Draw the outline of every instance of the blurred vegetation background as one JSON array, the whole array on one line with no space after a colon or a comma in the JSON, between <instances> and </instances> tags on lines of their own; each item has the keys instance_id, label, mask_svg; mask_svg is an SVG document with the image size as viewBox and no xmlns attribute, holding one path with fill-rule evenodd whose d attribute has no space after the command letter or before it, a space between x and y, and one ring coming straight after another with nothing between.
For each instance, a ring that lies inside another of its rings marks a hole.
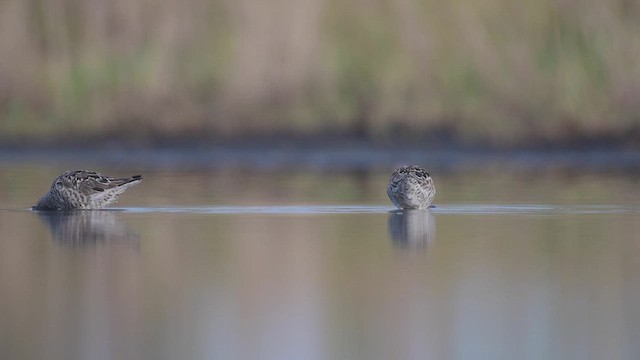
<instances>
[{"instance_id":1,"label":"blurred vegetation background","mask_svg":"<svg viewBox=\"0 0 640 360\"><path fill-rule=\"evenodd\" d=\"M0 139L6 143L109 139L151 141L155 139L228 138L271 135L306 136L337 134L370 139L410 137L415 139L503 145L542 143L574 143L587 140L606 140L635 145L640 144L640 2L633 0L545 0L528 2L509 0L163 0L5 0L0 3Z\"/></svg>"}]
</instances>

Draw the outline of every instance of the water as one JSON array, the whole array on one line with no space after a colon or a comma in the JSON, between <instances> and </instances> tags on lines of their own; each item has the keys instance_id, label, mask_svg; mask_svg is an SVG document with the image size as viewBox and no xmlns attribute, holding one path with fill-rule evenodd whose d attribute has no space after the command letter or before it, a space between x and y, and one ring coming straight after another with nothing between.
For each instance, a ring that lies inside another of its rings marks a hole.
<instances>
[{"instance_id":1,"label":"water","mask_svg":"<svg viewBox=\"0 0 640 360\"><path fill-rule=\"evenodd\" d=\"M640 200L638 175L602 171L495 169L433 172L438 190L437 207L429 212L394 212L384 191L389 171L252 170L235 168L201 171L96 167L105 172L123 176L142 172L146 180L126 193L112 210L63 214L28 211L64 164L31 164L20 166L5 163L0 169L0 355L1 359L449 359L634 359L640 351Z\"/></svg>"}]
</instances>

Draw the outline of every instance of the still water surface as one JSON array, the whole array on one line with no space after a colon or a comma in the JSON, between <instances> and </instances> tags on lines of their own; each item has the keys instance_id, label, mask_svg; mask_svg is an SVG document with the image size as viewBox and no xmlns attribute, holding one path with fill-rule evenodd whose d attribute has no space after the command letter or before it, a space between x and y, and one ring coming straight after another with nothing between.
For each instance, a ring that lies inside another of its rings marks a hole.
<instances>
[{"instance_id":1,"label":"still water surface","mask_svg":"<svg viewBox=\"0 0 640 360\"><path fill-rule=\"evenodd\" d=\"M54 165L4 166L0 174L0 359L568 359L634 359L640 351L640 177L624 173L540 171L474 170L434 174L438 191L436 208L431 211L394 212L384 191L389 171L351 172L212 170L204 172L142 170L146 181L127 192L113 210L55 214L27 210L63 168ZM113 175L130 175L141 170L98 168Z\"/></svg>"}]
</instances>

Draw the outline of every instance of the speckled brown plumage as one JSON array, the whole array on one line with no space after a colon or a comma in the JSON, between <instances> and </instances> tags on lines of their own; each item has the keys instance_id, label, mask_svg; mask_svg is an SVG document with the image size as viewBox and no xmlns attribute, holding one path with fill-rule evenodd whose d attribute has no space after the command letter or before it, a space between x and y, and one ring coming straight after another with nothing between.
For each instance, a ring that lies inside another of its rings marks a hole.
<instances>
[{"instance_id":1,"label":"speckled brown plumage","mask_svg":"<svg viewBox=\"0 0 640 360\"><path fill-rule=\"evenodd\" d=\"M435 186L428 172L422 168L415 166L402 166L393 173L389 182L387 189L387 193L390 199L396 207L403 209L424 209L430 207L435 196L436 191Z\"/></svg>"},{"instance_id":2,"label":"speckled brown plumage","mask_svg":"<svg viewBox=\"0 0 640 360\"><path fill-rule=\"evenodd\" d=\"M94 171L82 170L65 171L55 179L50 189L38 202L33 208L36 210L67 210L90 209L100 209L116 201L121 193L130 187L137 184L142 181L142 175L135 175L131 177L123 178L116 178L103 175Z\"/></svg>"}]
</instances>

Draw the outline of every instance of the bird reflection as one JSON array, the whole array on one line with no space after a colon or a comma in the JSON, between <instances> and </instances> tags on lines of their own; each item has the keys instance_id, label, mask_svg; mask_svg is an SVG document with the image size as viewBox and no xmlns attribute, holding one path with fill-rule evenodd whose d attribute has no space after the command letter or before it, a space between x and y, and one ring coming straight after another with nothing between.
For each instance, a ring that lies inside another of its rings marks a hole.
<instances>
[{"instance_id":1,"label":"bird reflection","mask_svg":"<svg viewBox=\"0 0 640 360\"><path fill-rule=\"evenodd\" d=\"M435 216L428 210L398 210L390 213L388 223L389 236L395 245L401 248L416 249L426 249L435 239Z\"/></svg>"},{"instance_id":2,"label":"bird reflection","mask_svg":"<svg viewBox=\"0 0 640 360\"><path fill-rule=\"evenodd\" d=\"M118 219L117 212L105 210L95 210L91 211L83 210L81 211L54 211L38 212L39 217L47 224L52 235L54 241L64 246L73 247L80 247L108 243L123 242L138 247L138 235Z\"/></svg>"}]
</instances>

